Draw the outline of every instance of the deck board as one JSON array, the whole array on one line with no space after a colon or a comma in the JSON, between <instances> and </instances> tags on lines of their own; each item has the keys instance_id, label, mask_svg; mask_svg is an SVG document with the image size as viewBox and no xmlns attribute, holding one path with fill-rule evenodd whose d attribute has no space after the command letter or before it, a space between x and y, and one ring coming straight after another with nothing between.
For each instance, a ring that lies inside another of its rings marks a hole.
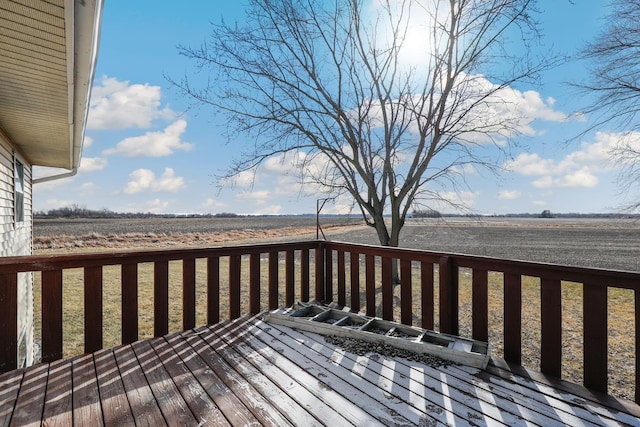
<instances>
[{"instance_id":1,"label":"deck board","mask_svg":"<svg viewBox=\"0 0 640 427\"><path fill-rule=\"evenodd\" d=\"M259 425L275 426L366 425L480 426L513 425L562 426L640 425L638 405L601 396L580 388L519 369L493 365L485 370L459 365L435 367L401 358L368 353L361 356L347 352L326 342L323 336L267 323L254 316L99 351L95 353L15 371L0 375L0 427L11 425L93 425L130 425L158 427L164 425Z\"/></svg>"}]
</instances>

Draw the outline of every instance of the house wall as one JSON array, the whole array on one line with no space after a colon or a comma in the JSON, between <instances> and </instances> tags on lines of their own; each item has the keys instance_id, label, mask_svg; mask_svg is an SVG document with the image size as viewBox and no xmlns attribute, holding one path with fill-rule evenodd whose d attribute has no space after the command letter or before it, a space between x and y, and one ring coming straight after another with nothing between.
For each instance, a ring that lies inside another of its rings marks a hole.
<instances>
[{"instance_id":1,"label":"house wall","mask_svg":"<svg viewBox=\"0 0 640 427\"><path fill-rule=\"evenodd\" d=\"M31 165L17 153L12 144L0 132L0 256L32 255L33 243L32 188ZM18 279L18 367L27 366L33 363L34 351L33 290L33 275L29 273L20 273ZM24 221L19 223L15 221L14 170L14 160L18 156L24 167Z\"/></svg>"}]
</instances>

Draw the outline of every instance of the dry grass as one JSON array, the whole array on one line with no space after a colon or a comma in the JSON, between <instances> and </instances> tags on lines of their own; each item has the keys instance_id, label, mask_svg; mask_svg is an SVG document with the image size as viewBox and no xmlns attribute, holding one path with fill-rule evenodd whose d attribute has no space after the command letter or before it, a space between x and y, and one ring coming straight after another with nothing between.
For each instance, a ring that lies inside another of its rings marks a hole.
<instances>
[{"instance_id":1,"label":"dry grass","mask_svg":"<svg viewBox=\"0 0 640 427\"><path fill-rule=\"evenodd\" d=\"M625 374L634 361L635 354L634 323L634 313L633 292L613 288L609 292L609 394L633 400L633 376ZM563 332L562 377L577 384L582 382L582 287L578 284L562 282L562 328ZM65 270L63 293L64 308L63 333L65 358L82 352L84 328L83 319L84 294L82 269ZM538 370L540 361L540 284L538 278L522 277L522 318L523 366ZM120 286L120 266L104 267L103 307L104 347L120 344L121 317ZM490 272L488 285L489 299L489 339L495 356L501 357L503 353L503 289L502 274ZM153 264L140 264L139 269L139 339L153 337ZM182 330L182 263L171 261L169 271L169 331ZM460 318L460 335L471 336L471 273L463 269L460 274L459 290ZM198 260L196 265L197 325L206 324L206 260ZM220 264L220 316L222 321L228 318L229 304L225 297L229 292L227 259L222 258ZM414 324L419 326L422 314L420 304L420 272L416 265L413 273L414 281L413 298ZM241 308L243 314L248 313L248 259L243 259L241 283ZM39 275L35 275L35 286L36 339L40 338L40 286ZM261 295L262 309L266 309L267 295L267 259L263 258L261 262L262 282ZM435 287L435 330L439 328L437 273L436 268ZM300 286L299 267L296 267L296 295L298 299ZM361 282L360 299L364 310L365 298L365 285ZM280 284L280 305L284 305L284 285ZM280 277L284 278L284 260L280 260ZM378 291L376 303L381 304L381 295ZM313 277L311 277L311 295L313 296ZM59 251L47 250L39 253L53 253ZM347 301L351 300L347 284ZM379 269L376 282L380 284ZM347 274L349 278L349 262L347 262ZM395 314L398 320L400 315L398 309ZM397 288L396 299L401 298ZM364 281L364 270L360 276Z\"/></svg>"}]
</instances>

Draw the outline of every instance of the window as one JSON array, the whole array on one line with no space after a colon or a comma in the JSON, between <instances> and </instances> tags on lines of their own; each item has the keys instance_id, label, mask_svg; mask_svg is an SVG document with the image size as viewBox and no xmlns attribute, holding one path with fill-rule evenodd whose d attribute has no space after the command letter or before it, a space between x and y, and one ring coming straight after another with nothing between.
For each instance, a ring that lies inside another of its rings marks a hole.
<instances>
[{"instance_id":1,"label":"window","mask_svg":"<svg viewBox=\"0 0 640 427\"><path fill-rule=\"evenodd\" d=\"M25 210L24 187L24 166L22 162L15 157L14 166L14 192L15 214L15 222L16 224L24 222L25 218Z\"/></svg>"}]
</instances>

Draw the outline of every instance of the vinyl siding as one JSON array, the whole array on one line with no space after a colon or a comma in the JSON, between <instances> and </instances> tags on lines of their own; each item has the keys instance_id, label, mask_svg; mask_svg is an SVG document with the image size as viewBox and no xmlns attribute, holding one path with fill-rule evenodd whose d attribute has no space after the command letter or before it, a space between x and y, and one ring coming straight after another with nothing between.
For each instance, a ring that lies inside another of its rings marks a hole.
<instances>
[{"instance_id":1,"label":"vinyl siding","mask_svg":"<svg viewBox=\"0 0 640 427\"><path fill-rule=\"evenodd\" d=\"M14 180L14 150L11 144L0 135L0 256L31 255L33 247L32 194L32 186L31 165L27 163L25 159L18 156L24 167L24 222L16 224L15 219ZM29 273L21 273L18 278L18 358L19 366L29 365L33 363L33 275Z\"/></svg>"}]
</instances>

